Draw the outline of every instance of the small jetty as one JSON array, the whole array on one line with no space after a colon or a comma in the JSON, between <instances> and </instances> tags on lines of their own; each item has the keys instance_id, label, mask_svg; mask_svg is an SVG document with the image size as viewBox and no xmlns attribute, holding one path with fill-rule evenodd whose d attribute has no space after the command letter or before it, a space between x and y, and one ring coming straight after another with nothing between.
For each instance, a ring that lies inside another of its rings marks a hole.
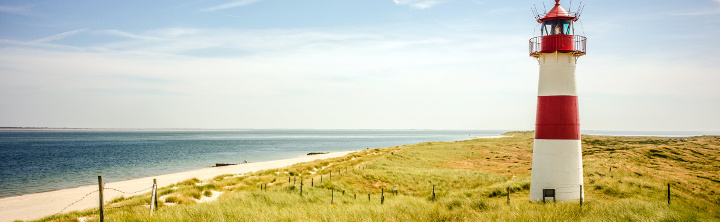
<instances>
[{"instance_id":1,"label":"small jetty","mask_svg":"<svg viewBox=\"0 0 720 222\"><path fill-rule=\"evenodd\" d=\"M231 165L239 165L236 163L216 163L214 167L230 166Z\"/></svg>"},{"instance_id":2,"label":"small jetty","mask_svg":"<svg viewBox=\"0 0 720 222\"><path fill-rule=\"evenodd\" d=\"M330 152L328 152L311 152L306 155L313 155L326 154Z\"/></svg>"}]
</instances>

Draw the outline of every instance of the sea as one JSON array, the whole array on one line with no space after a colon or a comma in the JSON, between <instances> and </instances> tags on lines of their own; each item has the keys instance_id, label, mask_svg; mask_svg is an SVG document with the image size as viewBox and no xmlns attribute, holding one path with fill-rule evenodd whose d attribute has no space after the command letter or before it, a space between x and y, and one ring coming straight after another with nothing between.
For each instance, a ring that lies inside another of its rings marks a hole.
<instances>
[{"instance_id":1,"label":"sea","mask_svg":"<svg viewBox=\"0 0 720 222\"><path fill-rule=\"evenodd\" d=\"M218 163L262 162L303 156L313 152L349 151L435 141L457 141L479 137L500 135L508 130L110 130L0 130L0 198L97 184L97 175L103 175L104 181L113 182L211 167ZM647 131L583 131L583 134L639 136L662 136L673 137L703 135L719 135L720 132L669 132Z\"/></svg>"}]
</instances>

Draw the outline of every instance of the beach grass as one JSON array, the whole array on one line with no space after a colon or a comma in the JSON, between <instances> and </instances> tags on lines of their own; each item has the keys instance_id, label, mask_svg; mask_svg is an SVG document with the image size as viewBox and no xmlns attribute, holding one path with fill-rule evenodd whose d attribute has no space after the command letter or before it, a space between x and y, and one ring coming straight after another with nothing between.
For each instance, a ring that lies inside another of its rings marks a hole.
<instances>
[{"instance_id":1,"label":"beach grass","mask_svg":"<svg viewBox=\"0 0 720 222\"><path fill-rule=\"evenodd\" d=\"M297 164L289 167L239 175L222 175L207 181L193 179L158 189L162 201L158 210L149 216L149 194L112 200L107 206L106 221L498 221L720 221L720 136L687 137L687 142L658 137L583 136L583 152L585 201L581 207L579 202L535 203L528 202L532 153L533 132L507 132L508 137L450 142L427 142L419 144L362 150L342 157ZM98 221L96 209L53 216L39 221ZM215 200L198 204L199 199L212 196L212 192L224 192ZM670 183L672 203L667 203L667 187ZM511 191L508 205L507 190ZM392 192L397 184L397 193Z\"/></svg>"}]
</instances>

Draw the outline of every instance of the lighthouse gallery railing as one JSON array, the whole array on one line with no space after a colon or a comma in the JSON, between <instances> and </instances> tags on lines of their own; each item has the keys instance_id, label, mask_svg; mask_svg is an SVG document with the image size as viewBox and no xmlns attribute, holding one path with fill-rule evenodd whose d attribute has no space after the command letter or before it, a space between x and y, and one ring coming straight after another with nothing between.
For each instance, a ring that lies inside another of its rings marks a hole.
<instances>
[{"instance_id":1,"label":"lighthouse gallery railing","mask_svg":"<svg viewBox=\"0 0 720 222\"><path fill-rule=\"evenodd\" d=\"M546 44L550 44L554 46L559 45L564 38L546 38L550 36L538 36L534 37L529 40L529 51L530 55L534 57L539 56L540 53L551 53L556 51L561 52L575 52L579 56L586 54L586 37L577 35L572 35L572 49L559 49L555 47L550 47L555 50L548 51L548 47L543 47L543 37L545 37Z\"/></svg>"}]
</instances>

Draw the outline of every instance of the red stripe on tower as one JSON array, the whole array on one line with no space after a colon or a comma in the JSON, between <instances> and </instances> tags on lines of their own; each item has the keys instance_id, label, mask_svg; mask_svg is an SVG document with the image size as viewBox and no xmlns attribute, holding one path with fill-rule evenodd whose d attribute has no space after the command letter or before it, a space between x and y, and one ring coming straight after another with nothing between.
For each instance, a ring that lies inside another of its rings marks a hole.
<instances>
[{"instance_id":1,"label":"red stripe on tower","mask_svg":"<svg viewBox=\"0 0 720 222\"><path fill-rule=\"evenodd\" d=\"M578 109L577 96L539 96L538 101L536 121L535 136L536 139L551 139L574 140L580 140L580 135L579 118Z\"/></svg>"}]
</instances>

